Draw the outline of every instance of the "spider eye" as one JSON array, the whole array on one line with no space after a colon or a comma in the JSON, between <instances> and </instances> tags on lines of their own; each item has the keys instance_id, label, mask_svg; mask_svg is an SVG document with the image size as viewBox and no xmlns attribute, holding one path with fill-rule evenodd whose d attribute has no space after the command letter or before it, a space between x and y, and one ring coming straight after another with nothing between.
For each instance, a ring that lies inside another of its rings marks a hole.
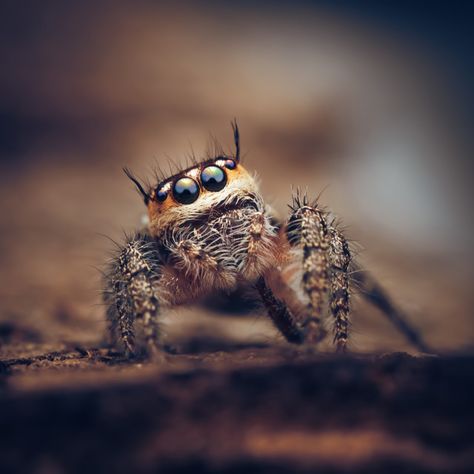
<instances>
[{"instance_id":1,"label":"spider eye","mask_svg":"<svg viewBox=\"0 0 474 474\"><path fill-rule=\"evenodd\" d=\"M198 198L199 194L199 187L195 180L188 177L184 177L179 179L174 183L173 188L173 195L176 201L183 204L189 204L193 202Z\"/></svg>"},{"instance_id":2,"label":"spider eye","mask_svg":"<svg viewBox=\"0 0 474 474\"><path fill-rule=\"evenodd\" d=\"M209 165L202 170L201 175L201 180L202 184L207 190L215 192L219 191L225 187L227 180L226 174L223 169L217 166L213 165Z\"/></svg>"},{"instance_id":3,"label":"spider eye","mask_svg":"<svg viewBox=\"0 0 474 474\"><path fill-rule=\"evenodd\" d=\"M226 159L225 163L224 164L225 167L232 170L236 168L236 162L232 159Z\"/></svg>"},{"instance_id":4,"label":"spider eye","mask_svg":"<svg viewBox=\"0 0 474 474\"><path fill-rule=\"evenodd\" d=\"M168 192L161 189L158 189L155 194L157 201L161 202L165 201L168 195Z\"/></svg>"}]
</instances>

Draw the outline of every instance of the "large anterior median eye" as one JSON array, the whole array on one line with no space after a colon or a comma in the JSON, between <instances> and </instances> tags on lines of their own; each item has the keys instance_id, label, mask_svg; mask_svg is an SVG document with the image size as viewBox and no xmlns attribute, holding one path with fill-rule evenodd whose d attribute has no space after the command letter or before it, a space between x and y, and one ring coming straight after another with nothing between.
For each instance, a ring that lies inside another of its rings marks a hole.
<instances>
[{"instance_id":1,"label":"large anterior median eye","mask_svg":"<svg viewBox=\"0 0 474 474\"><path fill-rule=\"evenodd\" d=\"M198 198L199 194L199 187L195 180L188 177L184 177L179 179L174 183L173 188L173 195L176 200L180 203L185 204L189 204L193 202Z\"/></svg>"},{"instance_id":2,"label":"large anterior median eye","mask_svg":"<svg viewBox=\"0 0 474 474\"><path fill-rule=\"evenodd\" d=\"M219 191L225 187L227 181L227 177L223 169L217 166L213 165L209 165L202 170L201 175L201 180L202 184L207 190L217 192L215 191Z\"/></svg>"}]
</instances>

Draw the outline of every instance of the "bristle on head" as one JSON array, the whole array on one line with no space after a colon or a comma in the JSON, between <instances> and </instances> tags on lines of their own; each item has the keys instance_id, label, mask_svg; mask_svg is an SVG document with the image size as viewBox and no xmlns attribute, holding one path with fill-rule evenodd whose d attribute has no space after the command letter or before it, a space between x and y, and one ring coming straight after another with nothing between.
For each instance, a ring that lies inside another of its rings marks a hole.
<instances>
[{"instance_id":1,"label":"bristle on head","mask_svg":"<svg viewBox=\"0 0 474 474\"><path fill-rule=\"evenodd\" d=\"M236 151L236 153L235 158L236 162L240 162L240 137L238 125L236 119L234 119L231 123L234 134L234 140Z\"/></svg>"},{"instance_id":2,"label":"bristle on head","mask_svg":"<svg viewBox=\"0 0 474 474\"><path fill-rule=\"evenodd\" d=\"M124 167L123 170L127 177L134 183L136 187L139 192L143 197L145 205L148 205L148 203L150 199L150 195L145 190L143 186L128 168Z\"/></svg>"}]
</instances>

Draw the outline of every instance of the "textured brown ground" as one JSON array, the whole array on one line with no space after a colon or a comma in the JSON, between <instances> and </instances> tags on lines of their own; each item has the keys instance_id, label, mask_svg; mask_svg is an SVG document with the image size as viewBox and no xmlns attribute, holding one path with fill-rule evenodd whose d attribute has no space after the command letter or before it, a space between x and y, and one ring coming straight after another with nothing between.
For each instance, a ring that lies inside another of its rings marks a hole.
<instances>
[{"instance_id":1,"label":"textured brown ground","mask_svg":"<svg viewBox=\"0 0 474 474\"><path fill-rule=\"evenodd\" d=\"M37 358L10 359L3 362L0 395L0 421L4 435L0 448L2 472L158 472L383 472L472 472L474 465L473 358L465 356L415 358L402 353L373 357L310 356L287 349L260 348L192 355L170 356L169 362L161 366L126 362L105 351L64 351Z\"/></svg>"}]
</instances>

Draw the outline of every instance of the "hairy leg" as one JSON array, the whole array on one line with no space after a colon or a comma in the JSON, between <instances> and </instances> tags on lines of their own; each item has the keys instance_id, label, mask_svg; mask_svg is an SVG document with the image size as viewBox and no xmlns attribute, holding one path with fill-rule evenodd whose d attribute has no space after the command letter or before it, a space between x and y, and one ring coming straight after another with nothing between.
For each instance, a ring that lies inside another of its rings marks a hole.
<instances>
[{"instance_id":1,"label":"hairy leg","mask_svg":"<svg viewBox=\"0 0 474 474\"><path fill-rule=\"evenodd\" d=\"M340 231L331 225L329 230L330 238L330 243L329 258L331 265L330 294L329 305L332 313L335 319L334 332L334 340L338 351L345 352L348 337L350 306L349 275L349 268L352 260L348 243Z\"/></svg>"},{"instance_id":2,"label":"hairy leg","mask_svg":"<svg viewBox=\"0 0 474 474\"><path fill-rule=\"evenodd\" d=\"M287 237L291 247L300 247L303 254L302 288L308 299L307 310L308 316L304 324L306 332L306 342L315 343L324 338L325 332L321 324L321 316L324 310L330 281L330 266L329 257L330 239L328 226L324 212L315 204L308 204L306 196L301 198L298 193L293 199L292 211L287 226Z\"/></svg>"},{"instance_id":3,"label":"hairy leg","mask_svg":"<svg viewBox=\"0 0 474 474\"><path fill-rule=\"evenodd\" d=\"M304 340L304 329L292 314L283 301L275 297L272 291L266 283L263 277L260 277L255 286L268 312L268 314L275 326L283 335L288 342L296 344L301 344Z\"/></svg>"},{"instance_id":4,"label":"hairy leg","mask_svg":"<svg viewBox=\"0 0 474 474\"><path fill-rule=\"evenodd\" d=\"M380 309L413 346L422 352L433 353L420 334L410 323L408 318L394 303L378 282L367 272L361 271L353 261L347 241L342 234L333 224L328 226L325 213L315 204L309 205L306 197L301 197L298 192L293 199L292 212L287 224L286 233L289 244L294 248L299 246L303 251L303 289L309 299L308 308L310 312L309 340L316 339L311 335L318 331L322 305L328 289L330 294L329 305L335 320L335 332L334 337L338 350L345 350L348 337L350 310L350 287L355 285L369 302ZM315 226L311 232L311 224ZM325 258L322 251L327 252Z\"/></svg>"},{"instance_id":5,"label":"hairy leg","mask_svg":"<svg viewBox=\"0 0 474 474\"><path fill-rule=\"evenodd\" d=\"M121 249L117 258L112 262L106 278L106 289L104 293L105 302L109 305L108 314L111 330L117 330L119 337L125 348L127 355L131 356L135 355L134 324L136 319L142 319L148 353L155 358L160 352L158 345L158 324L159 302L156 288L160 273L160 261L155 242L149 237L138 233L134 238L130 239Z\"/></svg>"}]
</instances>

